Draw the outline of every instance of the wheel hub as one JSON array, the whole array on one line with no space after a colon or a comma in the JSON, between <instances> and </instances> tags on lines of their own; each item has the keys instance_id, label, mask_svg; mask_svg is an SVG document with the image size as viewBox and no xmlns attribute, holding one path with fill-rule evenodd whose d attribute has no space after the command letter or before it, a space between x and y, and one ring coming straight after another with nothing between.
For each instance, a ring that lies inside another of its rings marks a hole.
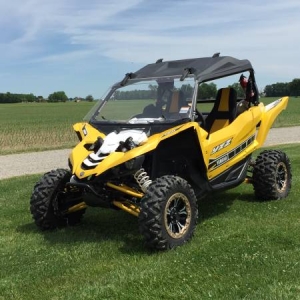
<instances>
[{"instance_id":1,"label":"wheel hub","mask_svg":"<svg viewBox=\"0 0 300 300\"><path fill-rule=\"evenodd\" d=\"M174 193L168 200L166 205L165 214L165 223L166 229L169 235L174 238L181 238L187 231L189 227L191 220L191 208L188 199L184 194L180 193Z\"/></svg>"},{"instance_id":2,"label":"wheel hub","mask_svg":"<svg viewBox=\"0 0 300 300\"><path fill-rule=\"evenodd\" d=\"M282 162L278 164L276 171L276 185L277 189L279 192L283 192L286 189L288 177L287 179L287 169L286 165Z\"/></svg>"},{"instance_id":3,"label":"wheel hub","mask_svg":"<svg viewBox=\"0 0 300 300\"><path fill-rule=\"evenodd\" d=\"M169 216L172 223L177 223L175 222L179 220L179 215L174 206L170 211L170 216Z\"/></svg>"}]
</instances>

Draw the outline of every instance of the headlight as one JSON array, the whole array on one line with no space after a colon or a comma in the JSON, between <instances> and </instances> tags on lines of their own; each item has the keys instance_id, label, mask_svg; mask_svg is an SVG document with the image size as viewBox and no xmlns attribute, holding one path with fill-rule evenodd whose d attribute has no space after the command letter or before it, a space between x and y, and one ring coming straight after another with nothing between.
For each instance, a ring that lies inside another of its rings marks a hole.
<instances>
[{"instance_id":1,"label":"headlight","mask_svg":"<svg viewBox=\"0 0 300 300\"><path fill-rule=\"evenodd\" d=\"M88 133L85 125L84 125L82 129L82 131L85 137L86 136L87 136Z\"/></svg>"}]
</instances>

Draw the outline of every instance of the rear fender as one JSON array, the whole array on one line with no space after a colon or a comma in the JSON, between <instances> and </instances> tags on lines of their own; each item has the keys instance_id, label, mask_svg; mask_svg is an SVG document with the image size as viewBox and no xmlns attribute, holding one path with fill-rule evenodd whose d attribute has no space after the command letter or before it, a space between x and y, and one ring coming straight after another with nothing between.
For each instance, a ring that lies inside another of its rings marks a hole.
<instances>
[{"instance_id":1,"label":"rear fender","mask_svg":"<svg viewBox=\"0 0 300 300\"><path fill-rule=\"evenodd\" d=\"M263 112L262 111L261 123L257 133L256 140L260 148L263 145L265 141L269 131L273 123L280 113L285 109L286 109L288 103L289 97L283 97L265 106Z\"/></svg>"}]
</instances>

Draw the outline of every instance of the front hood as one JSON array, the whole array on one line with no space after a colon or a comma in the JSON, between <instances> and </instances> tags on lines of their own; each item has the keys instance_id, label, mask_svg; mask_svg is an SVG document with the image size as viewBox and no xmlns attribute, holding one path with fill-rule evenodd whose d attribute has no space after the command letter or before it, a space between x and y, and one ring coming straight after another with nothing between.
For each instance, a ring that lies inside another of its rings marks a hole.
<instances>
[{"instance_id":1,"label":"front hood","mask_svg":"<svg viewBox=\"0 0 300 300\"><path fill-rule=\"evenodd\" d=\"M144 129L125 129L111 132L105 136L104 134L88 124L79 123L74 126L74 128L78 133L79 128L84 128L85 135L81 133L82 140L72 151L69 158L72 171L78 178L82 179L94 175L98 175L111 168L112 168L140 155L138 152L145 152L148 150L141 150L143 144L148 148L147 144L148 138Z\"/></svg>"},{"instance_id":2,"label":"front hood","mask_svg":"<svg viewBox=\"0 0 300 300\"><path fill-rule=\"evenodd\" d=\"M93 175L97 176L115 167L130 161L131 163L140 157L156 149L156 148L160 142L166 139L171 138L178 133L191 127L195 129L195 125L199 127L197 123L191 122L179 125L148 137L144 129L125 129L111 132L105 136L105 135L87 123L84 126L86 134L83 139L72 151L69 158L72 169L72 173L76 175L78 179L83 179ZM95 148L97 140L101 140L101 143ZM203 131L205 136L208 134Z\"/></svg>"}]
</instances>

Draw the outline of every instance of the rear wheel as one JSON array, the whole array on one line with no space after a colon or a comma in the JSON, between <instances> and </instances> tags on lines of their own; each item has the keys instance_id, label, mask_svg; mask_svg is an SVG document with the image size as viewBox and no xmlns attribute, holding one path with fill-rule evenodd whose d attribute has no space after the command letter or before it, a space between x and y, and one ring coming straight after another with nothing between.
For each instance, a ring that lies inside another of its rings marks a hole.
<instances>
[{"instance_id":1,"label":"rear wheel","mask_svg":"<svg viewBox=\"0 0 300 300\"><path fill-rule=\"evenodd\" d=\"M198 213L196 198L194 192L188 183L182 178L174 176L163 176L163 177L156 179L149 187L147 192L142 200L141 207L141 211L139 217L139 225L141 233L144 235L148 247L160 250L167 250L181 245L188 241L192 236L194 232L197 223Z\"/></svg>"},{"instance_id":2,"label":"rear wheel","mask_svg":"<svg viewBox=\"0 0 300 300\"><path fill-rule=\"evenodd\" d=\"M51 229L68 225L74 225L80 222L85 210L81 210L68 214L67 212L68 208L82 202L81 197L81 192L77 190L71 190L66 188L65 184L70 180L71 174L68 170L62 169L56 169L58 170L53 170L45 174L35 186L30 201L30 210L33 218L37 226L44 230Z\"/></svg>"},{"instance_id":3,"label":"rear wheel","mask_svg":"<svg viewBox=\"0 0 300 300\"><path fill-rule=\"evenodd\" d=\"M253 170L253 184L256 198L262 200L271 200L282 199L288 196L291 186L292 177L291 168L290 162L288 156L284 152L275 150L264 150L257 158Z\"/></svg>"}]
</instances>

